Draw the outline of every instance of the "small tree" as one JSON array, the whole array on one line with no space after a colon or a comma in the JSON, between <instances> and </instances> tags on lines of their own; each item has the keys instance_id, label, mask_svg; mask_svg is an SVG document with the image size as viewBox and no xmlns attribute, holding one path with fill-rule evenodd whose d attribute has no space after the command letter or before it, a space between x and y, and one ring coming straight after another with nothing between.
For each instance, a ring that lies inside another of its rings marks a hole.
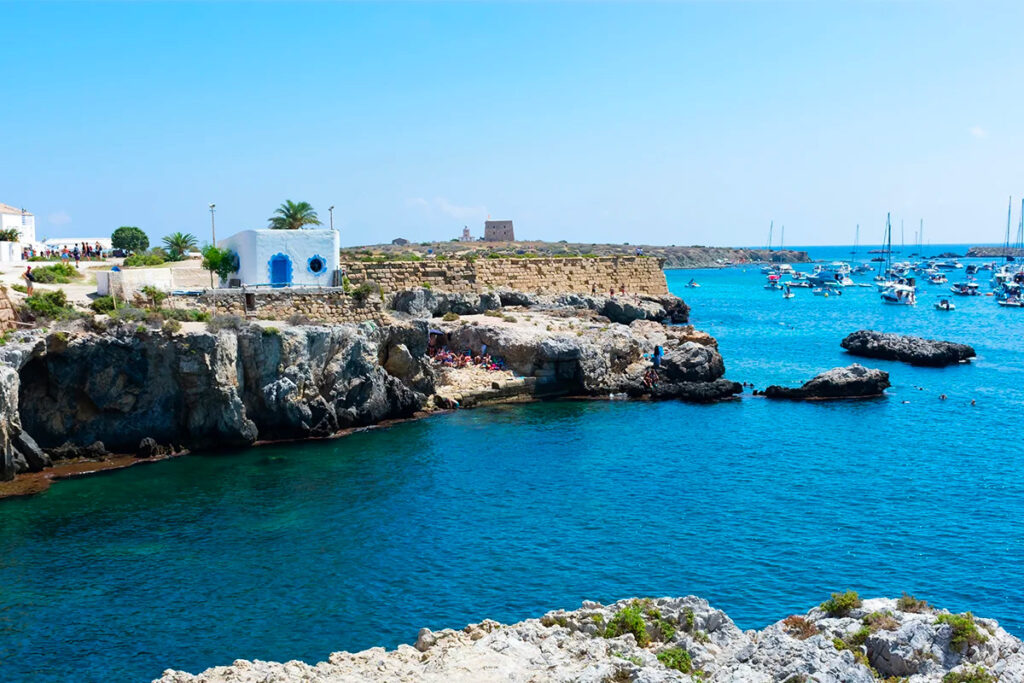
<instances>
[{"instance_id":1,"label":"small tree","mask_svg":"<svg viewBox=\"0 0 1024 683\"><path fill-rule=\"evenodd\" d=\"M193 234L189 233L176 232L163 238L163 242L171 259L175 261L180 261L188 251L194 249L197 245L197 239Z\"/></svg>"},{"instance_id":2,"label":"small tree","mask_svg":"<svg viewBox=\"0 0 1024 683\"><path fill-rule=\"evenodd\" d=\"M306 225L322 225L316 212L308 202L294 202L287 200L275 210L274 215L269 220L269 228L274 229L300 229Z\"/></svg>"},{"instance_id":3,"label":"small tree","mask_svg":"<svg viewBox=\"0 0 1024 683\"><path fill-rule=\"evenodd\" d=\"M212 245L208 245L202 249L203 258L202 263L202 267L218 275L222 280L226 280L228 276L238 270L238 258L236 253L228 249L223 249Z\"/></svg>"},{"instance_id":4,"label":"small tree","mask_svg":"<svg viewBox=\"0 0 1024 683\"><path fill-rule=\"evenodd\" d=\"M20 231L15 228L10 228L8 229L0 230L0 241L11 242L18 242L20 239Z\"/></svg>"},{"instance_id":5,"label":"small tree","mask_svg":"<svg viewBox=\"0 0 1024 683\"><path fill-rule=\"evenodd\" d=\"M133 253L143 251L149 248L149 240L147 236L140 228L132 226L121 226L112 233L111 240L113 249L119 249Z\"/></svg>"}]
</instances>

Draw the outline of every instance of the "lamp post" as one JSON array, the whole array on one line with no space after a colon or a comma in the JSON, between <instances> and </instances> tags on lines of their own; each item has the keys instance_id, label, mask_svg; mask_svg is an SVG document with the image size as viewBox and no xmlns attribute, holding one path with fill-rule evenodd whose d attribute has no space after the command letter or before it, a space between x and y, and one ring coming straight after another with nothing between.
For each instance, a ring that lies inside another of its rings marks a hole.
<instances>
[{"instance_id":1,"label":"lamp post","mask_svg":"<svg viewBox=\"0 0 1024 683\"><path fill-rule=\"evenodd\" d=\"M211 226L212 246L216 248L215 219L215 203L210 203L209 208L211 216ZM212 290L214 287L213 272L211 269L210 274L210 286Z\"/></svg>"},{"instance_id":2,"label":"lamp post","mask_svg":"<svg viewBox=\"0 0 1024 683\"><path fill-rule=\"evenodd\" d=\"M332 204L329 208L330 224L330 228L333 232L334 229L333 216L333 211L335 207Z\"/></svg>"}]
</instances>

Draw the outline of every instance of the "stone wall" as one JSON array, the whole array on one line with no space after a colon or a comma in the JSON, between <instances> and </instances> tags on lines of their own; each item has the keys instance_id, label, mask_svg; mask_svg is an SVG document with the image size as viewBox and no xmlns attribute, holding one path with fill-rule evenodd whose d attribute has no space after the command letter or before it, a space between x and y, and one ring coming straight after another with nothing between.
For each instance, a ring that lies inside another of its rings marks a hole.
<instances>
[{"instance_id":1,"label":"stone wall","mask_svg":"<svg viewBox=\"0 0 1024 683\"><path fill-rule=\"evenodd\" d=\"M296 314L306 316L312 321L330 323L355 323L371 321L381 324L383 315L380 300L375 296L362 303L339 288L289 288L262 290L223 289L210 291L196 296L169 296L166 305L170 307L205 311L215 315L235 315L262 319L285 320Z\"/></svg>"},{"instance_id":2,"label":"stone wall","mask_svg":"<svg viewBox=\"0 0 1024 683\"><path fill-rule=\"evenodd\" d=\"M17 314L8 296L6 288L0 288L0 332L5 332L16 328Z\"/></svg>"},{"instance_id":3,"label":"stone wall","mask_svg":"<svg viewBox=\"0 0 1024 683\"><path fill-rule=\"evenodd\" d=\"M481 292L493 289L509 289L537 293L592 293L607 293L611 287L618 293L623 286L627 293L658 295L668 294L667 282L659 260L654 258L626 256L591 258L481 258L473 261L458 259L436 261L342 262L342 269L353 284L372 280L386 293L428 285L434 290L450 292Z\"/></svg>"}]
</instances>

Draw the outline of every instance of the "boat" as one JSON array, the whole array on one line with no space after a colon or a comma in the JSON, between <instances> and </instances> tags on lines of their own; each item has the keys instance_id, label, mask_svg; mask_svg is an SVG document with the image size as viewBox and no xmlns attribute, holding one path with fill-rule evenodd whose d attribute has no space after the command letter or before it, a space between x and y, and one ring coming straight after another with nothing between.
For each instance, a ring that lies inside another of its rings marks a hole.
<instances>
[{"instance_id":1,"label":"boat","mask_svg":"<svg viewBox=\"0 0 1024 683\"><path fill-rule=\"evenodd\" d=\"M883 303L894 305L916 305L916 291L915 286L896 283L892 283L889 287L882 291L881 296Z\"/></svg>"},{"instance_id":2,"label":"boat","mask_svg":"<svg viewBox=\"0 0 1024 683\"><path fill-rule=\"evenodd\" d=\"M954 260L940 261L935 264L935 267L939 269L948 270L960 269L964 267L957 260L953 259Z\"/></svg>"},{"instance_id":3,"label":"boat","mask_svg":"<svg viewBox=\"0 0 1024 683\"><path fill-rule=\"evenodd\" d=\"M795 297L795 293L791 292L784 292L783 297L785 299L790 299Z\"/></svg>"},{"instance_id":4,"label":"boat","mask_svg":"<svg viewBox=\"0 0 1024 683\"><path fill-rule=\"evenodd\" d=\"M842 291L829 285L819 287L815 287L812 291L815 296L822 296L827 297L831 295L841 295Z\"/></svg>"},{"instance_id":5,"label":"boat","mask_svg":"<svg viewBox=\"0 0 1024 683\"><path fill-rule=\"evenodd\" d=\"M938 285L948 283L948 278L944 275L938 274L932 276L928 278L928 282L932 284Z\"/></svg>"},{"instance_id":6,"label":"boat","mask_svg":"<svg viewBox=\"0 0 1024 683\"><path fill-rule=\"evenodd\" d=\"M1009 299L997 300L998 305L1005 307L1012 307L1019 308L1024 307L1024 300L1017 298L1007 298Z\"/></svg>"},{"instance_id":7,"label":"boat","mask_svg":"<svg viewBox=\"0 0 1024 683\"><path fill-rule=\"evenodd\" d=\"M768 278L768 283L764 285L764 289L775 290L781 290L782 286L779 282L780 276L777 274L769 274L767 280Z\"/></svg>"},{"instance_id":8,"label":"boat","mask_svg":"<svg viewBox=\"0 0 1024 683\"><path fill-rule=\"evenodd\" d=\"M934 304L934 306L937 310L950 311L955 310L955 306L948 298L943 298Z\"/></svg>"},{"instance_id":9,"label":"boat","mask_svg":"<svg viewBox=\"0 0 1024 683\"><path fill-rule=\"evenodd\" d=\"M979 290L978 292L979 285L975 282L960 282L954 283L950 290L953 293L960 296L979 296Z\"/></svg>"},{"instance_id":10,"label":"boat","mask_svg":"<svg viewBox=\"0 0 1024 683\"><path fill-rule=\"evenodd\" d=\"M700 288L698 287L702 286L693 279L691 279L685 286L689 288Z\"/></svg>"}]
</instances>

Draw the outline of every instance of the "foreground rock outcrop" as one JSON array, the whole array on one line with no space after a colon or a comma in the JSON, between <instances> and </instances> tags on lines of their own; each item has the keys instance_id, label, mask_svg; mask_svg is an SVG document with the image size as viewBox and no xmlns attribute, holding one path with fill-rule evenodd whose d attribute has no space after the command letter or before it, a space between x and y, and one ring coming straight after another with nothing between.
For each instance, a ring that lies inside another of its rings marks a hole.
<instances>
[{"instance_id":1,"label":"foreground rock outcrop","mask_svg":"<svg viewBox=\"0 0 1024 683\"><path fill-rule=\"evenodd\" d=\"M865 683L896 677L910 683L937 683L949 674L973 674L977 677L948 679L960 681L1024 681L1024 644L991 620L933 610L922 602L881 598L863 601L836 617L817 607L800 616L791 616L760 631L743 631L723 612L694 596L648 600L625 600L609 605L585 601L580 610L556 611L509 626L488 620L459 630L420 631L415 646L403 645L392 651L377 647L358 653L336 652L317 665L238 660L229 666L215 667L195 675L168 669L159 683L261 683L265 681L318 683L412 681L467 683L507 681L579 681L585 683L695 681L722 683L770 683L774 682Z\"/></svg>"},{"instance_id":2,"label":"foreground rock outcrop","mask_svg":"<svg viewBox=\"0 0 1024 683\"><path fill-rule=\"evenodd\" d=\"M880 370L866 368L858 364L854 364L847 367L834 368L816 376L798 388L789 388L771 384L763 393L767 398L775 398L803 400L880 397L890 385L888 373Z\"/></svg>"},{"instance_id":3,"label":"foreground rock outcrop","mask_svg":"<svg viewBox=\"0 0 1024 683\"><path fill-rule=\"evenodd\" d=\"M860 330L849 335L842 340L841 346L851 354L866 357L900 361L920 366L941 367L965 362L976 356L975 350L969 345L945 341L931 340L913 336L879 332L871 330Z\"/></svg>"}]
</instances>

